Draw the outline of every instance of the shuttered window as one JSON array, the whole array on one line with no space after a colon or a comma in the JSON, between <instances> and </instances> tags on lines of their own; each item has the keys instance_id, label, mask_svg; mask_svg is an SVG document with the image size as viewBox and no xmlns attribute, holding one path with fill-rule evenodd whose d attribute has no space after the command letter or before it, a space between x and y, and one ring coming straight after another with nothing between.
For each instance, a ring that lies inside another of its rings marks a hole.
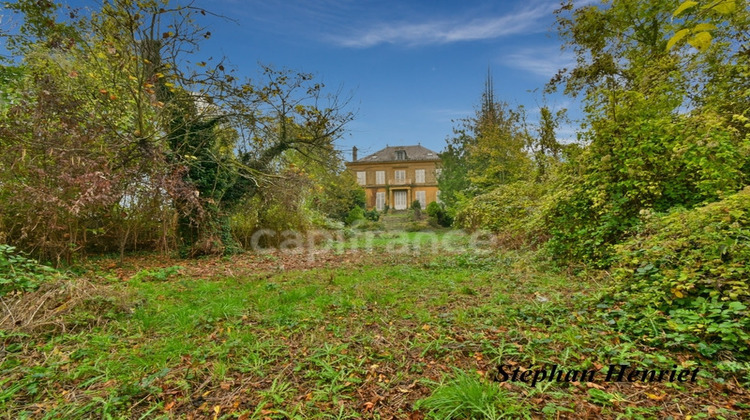
<instances>
[{"instance_id":1,"label":"shuttered window","mask_svg":"<svg viewBox=\"0 0 750 420\"><path fill-rule=\"evenodd\" d=\"M425 170L423 169L417 169L415 172L415 183L425 183Z\"/></svg>"}]
</instances>

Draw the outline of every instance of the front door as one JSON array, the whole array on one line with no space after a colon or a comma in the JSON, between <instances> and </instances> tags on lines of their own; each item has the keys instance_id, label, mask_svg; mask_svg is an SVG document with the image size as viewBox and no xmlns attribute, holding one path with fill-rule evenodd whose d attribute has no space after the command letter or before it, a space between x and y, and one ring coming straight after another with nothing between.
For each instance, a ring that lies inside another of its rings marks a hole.
<instances>
[{"instance_id":1,"label":"front door","mask_svg":"<svg viewBox=\"0 0 750 420\"><path fill-rule=\"evenodd\" d=\"M394 191L394 208L397 210L405 210L407 207L407 191Z\"/></svg>"}]
</instances>

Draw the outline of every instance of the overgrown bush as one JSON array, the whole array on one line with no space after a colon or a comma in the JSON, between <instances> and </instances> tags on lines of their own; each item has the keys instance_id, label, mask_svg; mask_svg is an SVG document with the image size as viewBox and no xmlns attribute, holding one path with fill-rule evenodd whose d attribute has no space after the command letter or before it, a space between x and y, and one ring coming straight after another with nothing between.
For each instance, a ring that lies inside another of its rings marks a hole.
<instances>
[{"instance_id":1,"label":"overgrown bush","mask_svg":"<svg viewBox=\"0 0 750 420\"><path fill-rule=\"evenodd\" d=\"M454 226L470 230L485 229L497 233L506 238L505 243L525 242L539 237L538 232L530 227L532 218L537 213L547 188L545 184L526 181L521 181L503 185L488 193L473 198L456 216Z\"/></svg>"},{"instance_id":2,"label":"overgrown bush","mask_svg":"<svg viewBox=\"0 0 750 420\"><path fill-rule=\"evenodd\" d=\"M321 174L315 177L315 183L318 189L312 196L310 202L311 207L331 219L340 221L344 221L353 207L365 207L365 190L356 182L356 178L348 171L344 171L340 174L333 174L326 166L320 169Z\"/></svg>"},{"instance_id":3,"label":"overgrown bush","mask_svg":"<svg viewBox=\"0 0 750 420\"><path fill-rule=\"evenodd\" d=\"M21 291L29 291L37 289L41 284L53 277L55 270L26 257L21 253L16 251L15 247L4 244L0 244L0 297L12 292Z\"/></svg>"},{"instance_id":4,"label":"overgrown bush","mask_svg":"<svg viewBox=\"0 0 750 420\"><path fill-rule=\"evenodd\" d=\"M310 187L310 180L297 174L287 172L285 179L287 188L278 188L272 184L262 184L262 188L251 199L245 199L233 208L230 216L228 229L232 234L233 238L246 250L250 250L255 246L274 246L281 242L281 233L285 231L305 232L312 228L315 221L321 218L320 213L310 208L305 198ZM260 230L274 231L278 235L261 235L255 238L258 243L253 244L253 236Z\"/></svg>"},{"instance_id":5,"label":"overgrown bush","mask_svg":"<svg viewBox=\"0 0 750 420\"><path fill-rule=\"evenodd\" d=\"M426 212L431 219L431 224L444 227L449 227L453 224L453 219L451 218L446 210L444 205L437 202L432 202L426 207Z\"/></svg>"},{"instance_id":6,"label":"overgrown bush","mask_svg":"<svg viewBox=\"0 0 750 420\"><path fill-rule=\"evenodd\" d=\"M252 239L253 235L259 227L260 219L260 197L254 197L253 199L247 200L241 204L237 208L230 217L230 228L235 240L243 249L248 250L252 247Z\"/></svg>"},{"instance_id":7,"label":"overgrown bush","mask_svg":"<svg viewBox=\"0 0 750 420\"><path fill-rule=\"evenodd\" d=\"M722 116L711 112L675 117L665 110L658 111L657 106L668 106L670 102L659 104L652 98L628 91L627 99L618 110L619 124L612 124L609 117L591 122L596 129L587 134L590 144L577 160L568 162L567 177L562 177L556 189L560 192L545 216L551 239L546 247L557 259L589 263L605 268L611 264L615 245L628 237L641 224L641 211L666 212L678 207L691 208L715 201L724 194L730 194L748 182L748 159L750 152L747 140L735 129L728 127Z\"/></svg>"},{"instance_id":8,"label":"overgrown bush","mask_svg":"<svg viewBox=\"0 0 750 420\"><path fill-rule=\"evenodd\" d=\"M611 297L615 308L608 311L607 316L615 320L620 328L637 336L645 336L654 344L670 347L690 347L707 356L712 356L722 351L730 352L736 357L748 359L750 344L750 268L747 264L750 259L750 187L746 187L743 191L711 204L691 210L679 210L649 220L639 234L616 248L615 263L612 276L616 283Z\"/></svg>"},{"instance_id":9,"label":"overgrown bush","mask_svg":"<svg viewBox=\"0 0 750 420\"><path fill-rule=\"evenodd\" d=\"M357 221L364 219L365 215L364 208L357 206L350 210L346 218L345 222L349 227Z\"/></svg>"},{"instance_id":10,"label":"overgrown bush","mask_svg":"<svg viewBox=\"0 0 750 420\"><path fill-rule=\"evenodd\" d=\"M333 231L340 231L346 228L346 224L342 221L329 218L324 215L314 211L311 215L311 221L313 229L319 229Z\"/></svg>"},{"instance_id":11,"label":"overgrown bush","mask_svg":"<svg viewBox=\"0 0 750 420\"><path fill-rule=\"evenodd\" d=\"M364 212L364 216L367 220L375 222L379 221L380 217L380 213L379 213L376 208L371 210L367 211Z\"/></svg>"}]
</instances>

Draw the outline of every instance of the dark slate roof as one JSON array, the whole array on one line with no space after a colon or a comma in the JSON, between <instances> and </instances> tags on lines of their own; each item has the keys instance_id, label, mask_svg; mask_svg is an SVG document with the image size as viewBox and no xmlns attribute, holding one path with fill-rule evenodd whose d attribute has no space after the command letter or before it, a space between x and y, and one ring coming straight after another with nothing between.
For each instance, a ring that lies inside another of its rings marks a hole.
<instances>
[{"instance_id":1,"label":"dark slate roof","mask_svg":"<svg viewBox=\"0 0 750 420\"><path fill-rule=\"evenodd\" d=\"M361 159L360 159L355 162L382 162L397 161L396 156L397 151L406 151L406 161L421 160L440 160L440 159L437 153L420 145L413 145L411 146L389 146Z\"/></svg>"}]
</instances>

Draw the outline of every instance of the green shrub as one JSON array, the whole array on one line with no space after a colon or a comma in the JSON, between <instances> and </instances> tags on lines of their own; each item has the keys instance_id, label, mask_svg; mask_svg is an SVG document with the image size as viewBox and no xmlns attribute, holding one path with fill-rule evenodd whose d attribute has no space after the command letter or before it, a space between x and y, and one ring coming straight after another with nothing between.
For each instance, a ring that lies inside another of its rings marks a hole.
<instances>
[{"instance_id":1,"label":"green shrub","mask_svg":"<svg viewBox=\"0 0 750 420\"><path fill-rule=\"evenodd\" d=\"M253 235L259 227L260 221L260 200L256 198L240 205L237 211L233 212L230 217L230 228L236 242L245 249L250 249Z\"/></svg>"},{"instance_id":2,"label":"green shrub","mask_svg":"<svg viewBox=\"0 0 750 420\"><path fill-rule=\"evenodd\" d=\"M521 231L524 222L537 210L538 204L545 191L544 185L531 182L522 181L514 183L503 185L490 192L473 198L466 207L458 212L455 222L459 227L469 229L486 229L494 232L515 231Z\"/></svg>"},{"instance_id":3,"label":"green shrub","mask_svg":"<svg viewBox=\"0 0 750 420\"><path fill-rule=\"evenodd\" d=\"M282 202L275 202L270 205L262 209L259 228L282 232L286 230L291 230L303 232L307 231L311 225L310 221L309 212L307 212L300 206L294 207Z\"/></svg>"},{"instance_id":4,"label":"green shrub","mask_svg":"<svg viewBox=\"0 0 750 420\"><path fill-rule=\"evenodd\" d=\"M717 202L691 210L678 210L662 216L651 218L638 235L616 247L612 276L616 283L611 295L617 310L610 310L605 316L615 320L620 328L636 335L646 336L652 343L669 347L690 347L709 357L721 351L728 351L747 359L750 354L750 319L748 308L750 304L750 270L747 263L750 259L750 186L742 191Z\"/></svg>"},{"instance_id":5,"label":"green shrub","mask_svg":"<svg viewBox=\"0 0 750 420\"><path fill-rule=\"evenodd\" d=\"M350 210L346 218L345 223L349 226L350 226L356 222L356 221L364 219L365 213L364 215L364 210L362 207L356 206Z\"/></svg>"},{"instance_id":6,"label":"green shrub","mask_svg":"<svg viewBox=\"0 0 750 420\"><path fill-rule=\"evenodd\" d=\"M345 228L345 224L343 221L332 219L324 215L317 212L313 212L311 219L312 226L317 229L320 229L337 231L341 230Z\"/></svg>"},{"instance_id":7,"label":"green shrub","mask_svg":"<svg viewBox=\"0 0 750 420\"><path fill-rule=\"evenodd\" d=\"M559 261L583 262L599 268L609 267L614 250L614 244L620 242L627 232L631 231L639 222L638 212L632 211L622 211L622 201L611 205L619 208L615 211L597 212L595 202L588 195L587 186L574 186L572 191L563 191L557 192L546 200L548 205L542 211L542 225L551 238L544 246L545 251Z\"/></svg>"},{"instance_id":8,"label":"green shrub","mask_svg":"<svg viewBox=\"0 0 750 420\"><path fill-rule=\"evenodd\" d=\"M0 244L0 296L17 291L30 291L36 289L44 282L52 278L55 270L26 257L21 253L16 251L15 247L5 244Z\"/></svg>"},{"instance_id":9,"label":"green shrub","mask_svg":"<svg viewBox=\"0 0 750 420\"><path fill-rule=\"evenodd\" d=\"M426 212L429 216L433 217L437 216L437 215L442 209L440 204L436 202L432 202L428 204L426 208Z\"/></svg>"},{"instance_id":10,"label":"green shrub","mask_svg":"<svg viewBox=\"0 0 750 420\"><path fill-rule=\"evenodd\" d=\"M454 226L470 230L484 229L497 233L505 245L539 241L543 236L533 224L532 222L537 215L547 188L545 184L523 181L503 185L488 193L477 196L470 200L467 205L458 212L454 221Z\"/></svg>"},{"instance_id":11,"label":"green shrub","mask_svg":"<svg viewBox=\"0 0 750 420\"><path fill-rule=\"evenodd\" d=\"M671 104L634 92L628 92L617 110L618 122L614 123L607 117L590 122L592 128L586 135L590 143L578 157L567 162L565 171L567 176L561 178L555 191L556 199L545 213L545 225L551 240L544 246L557 260L588 263L600 267L608 267L613 261L615 245L626 239L641 223L641 212L648 209L661 213L677 208L692 208L716 201L723 195L732 193L750 182L748 168L749 144L743 133L728 126L721 115L705 110L699 113L673 115ZM668 111L657 106L667 106Z\"/></svg>"},{"instance_id":12,"label":"green shrub","mask_svg":"<svg viewBox=\"0 0 750 420\"><path fill-rule=\"evenodd\" d=\"M372 209L372 210L364 212L364 216L367 220L375 222L379 221L380 215L380 213L376 210L378 209Z\"/></svg>"},{"instance_id":13,"label":"green shrub","mask_svg":"<svg viewBox=\"0 0 750 420\"><path fill-rule=\"evenodd\" d=\"M315 210L307 208L293 197L264 197L256 196L250 199L245 200L232 209L232 213L229 217L228 229L231 233L234 240L246 251L257 245L266 246L277 245L280 241L280 235L273 236L265 235L255 239L260 243L253 244L253 236L260 230L270 230L279 234L287 230L291 231L304 232L325 222L325 217Z\"/></svg>"},{"instance_id":14,"label":"green shrub","mask_svg":"<svg viewBox=\"0 0 750 420\"><path fill-rule=\"evenodd\" d=\"M431 202L426 209L426 213L430 216L431 220L431 224L446 227L450 227L453 223L453 219L451 218L446 210L444 205L437 202Z\"/></svg>"},{"instance_id":15,"label":"green shrub","mask_svg":"<svg viewBox=\"0 0 750 420\"><path fill-rule=\"evenodd\" d=\"M348 170L338 174L325 169L322 172L320 167L314 179L317 188L313 194L309 197L309 204L311 208L331 219L344 222L351 209L358 206L364 208L366 200L365 191L356 181L356 179ZM310 169L309 163L305 168Z\"/></svg>"}]
</instances>

